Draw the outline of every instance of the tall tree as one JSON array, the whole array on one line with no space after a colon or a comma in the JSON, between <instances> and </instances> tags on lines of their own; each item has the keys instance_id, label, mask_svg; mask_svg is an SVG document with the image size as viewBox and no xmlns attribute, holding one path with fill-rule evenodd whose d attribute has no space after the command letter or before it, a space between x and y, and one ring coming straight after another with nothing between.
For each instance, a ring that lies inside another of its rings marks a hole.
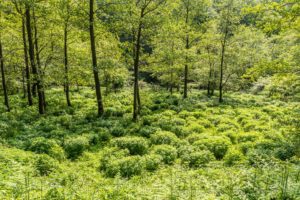
<instances>
[{"instance_id":1,"label":"tall tree","mask_svg":"<svg viewBox=\"0 0 300 200\"><path fill-rule=\"evenodd\" d=\"M96 94L98 110L98 116L102 116L102 115L104 112L103 101L102 103L101 87L99 77L99 72L97 64L97 60L96 49L95 39L94 22L94 0L90 0L89 9L89 22L90 40L91 45L92 61L93 73L94 77Z\"/></svg>"},{"instance_id":2,"label":"tall tree","mask_svg":"<svg viewBox=\"0 0 300 200\"><path fill-rule=\"evenodd\" d=\"M36 15L35 14L35 10L33 7L32 11L33 19L34 37L34 43L37 65L38 76L40 84L41 89L42 99L44 110L46 109L46 103L45 90L43 82L42 70L40 56L40 52L38 36L37 19Z\"/></svg>"},{"instance_id":3,"label":"tall tree","mask_svg":"<svg viewBox=\"0 0 300 200\"><path fill-rule=\"evenodd\" d=\"M221 41L220 70L219 92L219 103L223 102L223 91L224 81L223 83L224 74L225 56L229 38L233 35L233 32L238 22L237 14L238 10L237 3L239 3L235 0L226 0L226 1L222 3L220 14L220 21Z\"/></svg>"},{"instance_id":4,"label":"tall tree","mask_svg":"<svg viewBox=\"0 0 300 200\"><path fill-rule=\"evenodd\" d=\"M4 61L2 45L2 41L1 36L0 34L0 60L1 72L2 84L4 96L4 103L6 107L8 112L10 111L10 109L8 97L6 82L5 76Z\"/></svg>"},{"instance_id":5,"label":"tall tree","mask_svg":"<svg viewBox=\"0 0 300 200\"><path fill-rule=\"evenodd\" d=\"M28 53L27 41L26 37L25 16L24 11L22 8L22 4L14 0L13 2L15 6L17 11L19 14L21 18L22 28L21 27L22 33L22 37L24 56L25 71L26 81L26 89L28 102L29 106L32 106L33 104L31 88L30 71Z\"/></svg>"},{"instance_id":6,"label":"tall tree","mask_svg":"<svg viewBox=\"0 0 300 200\"><path fill-rule=\"evenodd\" d=\"M26 15L26 24L28 40L29 48L29 54L32 71L34 78L34 84L38 85L37 86L38 100L38 105L40 115L45 113L45 109L43 100L43 96L41 84L39 75L39 71L37 69L35 61L34 50L34 45L32 37L31 17L30 10L30 5L28 2L26 5L25 17Z\"/></svg>"},{"instance_id":7,"label":"tall tree","mask_svg":"<svg viewBox=\"0 0 300 200\"><path fill-rule=\"evenodd\" d=\"M66 8L65 13L66 11L66 15L64 19L64 58L65 76L65 89L66 101L68 106L71 106L70 96L69 79L69 70L68 53L68 30L69 26L70 12L70 8L69 1L66 1L65 6Z\"/></svg>"},{"instance_id":8,"label":"tall tree","mask_svg":"<svg viewBox=\"0 0 300 200\"><path fill-rule=\"evenodd\" d=\"M141 105L139 87L139 68L140 62L141 46L143 30L146 26L146 17L151 14L155 13L158 8L162 7L166 0L147 0L141 1L137 0L135 5L137 9L138 17L138 21L136 30L132 31L137 34L132 38L135 38L134 45L134 90L133 117L133 121L137 121L138 117L139 113L140 115Z\"/></svg>"}]
</instances>

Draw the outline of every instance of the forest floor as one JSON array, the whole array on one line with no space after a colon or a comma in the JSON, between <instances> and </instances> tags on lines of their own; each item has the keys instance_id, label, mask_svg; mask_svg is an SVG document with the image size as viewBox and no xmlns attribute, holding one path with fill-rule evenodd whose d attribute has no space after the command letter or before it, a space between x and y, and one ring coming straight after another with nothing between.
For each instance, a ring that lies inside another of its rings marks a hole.
<instances>
[{"instance_id":1,"label":"forest floor","mask_svg":"<svg viewBox=\"0 0 300 200\"><path fill-rule=\"evenodd\" d=\"M94 94L92 90L86 88L72 94L72 107L67 109L62 89L47 91L48 102L46 115L39 117L36 106L30 107L26 106L26 99L11 95L12 112L8 113L2 112L0 118L0 199L152 199L283 199L300 199L300 168L299 147L295 146L295 135L298 134L300 106L298 102L286 102L272 99L263 94L259 95L236 93L225 94L225 103L219 104L216 97L208 98L203 91L194 91L187 100L183 100L180 94L171 94L161 91L157 92L149 89L143 89L141 94L143 107L139 122L132 122L132 111L131 90L104 95L105 115L101 118L97 118Z\"/></svg>"}]
</instances>

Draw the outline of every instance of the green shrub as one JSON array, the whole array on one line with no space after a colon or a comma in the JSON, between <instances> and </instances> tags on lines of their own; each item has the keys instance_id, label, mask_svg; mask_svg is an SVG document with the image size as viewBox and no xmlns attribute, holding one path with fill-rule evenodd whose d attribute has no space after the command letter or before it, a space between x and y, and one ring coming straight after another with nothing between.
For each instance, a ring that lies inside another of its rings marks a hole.
<instances>
[{"instance_id":1,"label":"green shrub","mask_svg":"<svg viewBox=\"0 0 300 200\"><path fill-rule=\"evenodd\" d=\"M218 136L214 136L209 138L204 138L200 140L195 142L193 145L197 148L201 150L206 150L206 149L212 152L218 160L222 159L226 153L228 149L231 144L230 140L227 138L222 137Z\"/></svg>"},{"instance_id":2,"label":"green shrub","mask_svg":"<svg viewBox=\"0 0 300 200\"><path fill-rule=\"evenodd\" d=\"M115 137L121 137L125 135L125 128L121 126L114 126L111 130L111 134Z\"/></svg>"},{"instance_id":3,"label":"green shrub","mask_svg":"<svg viewBox=\"0 0 300 200\"><path fill-rule=\"evenodd\" d=\"M187 144L185 145L181 145L177 150L178 156L181 157L187 154L190 154L194 152L194 146Z\"/></svg>"},{"instance_id":4,"label":"green shrub","mask_svg":"<svg viewBox=\"0 0 300 200\"><path fill-rule=\"evenodd\" d=\"M36 171L37 169L38 174L42 176L46 176L50 174L51 172L55 171L58 167L58 163L54 159L49 156L45 154L41 154L43 155L39 155L37 159L36 159L34 164Z\"/></svg>"},{"instance_id":5,"label":"green shrub","mask_svg":"<svg viewBox=\"0 0 300 200\"><path fill-rule=\"evenodd\" d=\"M238 146L239 150L245 155L251 150L254 148L255 144L256 143L250 142L246 142L244 143L240 143Z\"/></svg>"},{"instance_id":6,"label":"green shrub","mask_svg":"<svg viewBox=\"0 0 300 200\"><path fill-rule=\"evenodd\" d=\"M260 134L256 132L251 132L245 133L246 132L242 133L239 134L237 139L238 143L249 142L254 142L258 140L260 136Z\"/></svg>"},{"instance_id":7,"label":"green shrub","mask_svg":"<svg viewBox=\"0 0 300 200\"><path fill-rule=\"evenodd\" d=\"M48 191L47 192L43 198L43 200L64 200L66 199L62 193L61 195L61 192L56 188L52 188Z\"/></svg>"},{"instance_id":8,"label":"green shrub","mask_svg":"<svg viewBox=\"0 0 300 200\"><path fill-rule=\"evenodd\" d=\"M263 153L257 150L249 150L247 154L247 158L249 165L256 167L271 166L272 166L272 157L269 155Z\"/></svg>"},{"instance_id":9,"label":"green shrub","mask_svg":"<svg viewBox=\"0 0 300 200\"><path fill-rule=\"evenodd\" d=\"M97 130L96 133L98 136L99 141L102 142L106 142L110 140L111 138L111 134L110 134L108 129L104 128L101 128Z\"/></svg>"},{"instance_id":10,"label":"green shrub","mask_svg":"<svg viewBox=\"0 0 300 200\"><path fill-rule=\"evenodd\" d=\"M63 160L65 156L64 157L64 152L62 148L57 144L55 140L49 139L42 137L36 137L38 138L34 138L30 143L27 148L29 150L39 154L46 154L54 158L59 160Z\"/></svg>"},{"instance_id":11,"label":"green shrub","mask_svg":"<svg viewBox=\"0 0 300 200\"><path fill-rule=\"evenodd\" d=\"M145 165L145 169L149 171L154 171L158 169L160 164L162 161L162 157L159 155L153 154L149 154L151 155L147 155L144 157Z\"/></svg>"},{"instance_id":12,"label":"green shrub","mask_svg":"<svg viewBox=\"0 0 300 200\"><path fill-rule=\"evenodd\" d=\"M284 143L282 144L276 149L274 155L275 153L275 157L279 159L284 161L290 159L294 156L296 155L296 153L295 149L292 144L288 143Z\"/></svg>"},{"instance_id":13,"label":"green shrub","mask_svg":"<svg viewBox=\"0 0 300 200\"><path fill-rule=\"evenodd\" d=\"M158 145L154 147L153 152L156 154L161 156L164 163L167 164L172 164L175 160L177 157L177 153L176 148L173 147L169 145Z\"/></svg>"},{"instance_id":14,"label":"green shrub","mask_svg":"<svg viewBox=\"0 0 300 200\"><path fill-rule=\"evenodd\" d=\"M144 164L143 159L139 156L130 156L128 157L121 157L119 158L115 157L111 157L106 164L105 170L104 171L106 176L110 177L114 177L118 174L119 174L123 177L129 178L135 175L140 175L145 167Z\"/></svg>"},{"instance_id":15,"label":"green shrub","mask_svg":"<svg viewBox=\"0 0 300 200\"><path fill-rule=\"evenodd\" d=\"M222 134L223 135L229 138L232 144L236 144L237 143L238 135L235 131L227 131Z\"/></svg>"},{"instance_id":16,"label":"green shrub","mask_svg":"<svg viewBox=\"0 0 300 200\"><path fill-rule=\"evenodd\" d=\"M202 134L194 133L190 135L185 139L191 144L192 144L197 141L202 139L203 137L204 139L204 135Z\"/></svg>"},{"instance_id":17,"label":"green shrub","mask_svg":"<svg viewBox=\"0 0 300 200\"><path fill-rule=\"evenodd\" d=\"M190 168L197 168L206 166L209 162L215 160L215 158L213 154L209 151L205 150L201 151L195 152L188 154L184 154L186 155L182 156L182 162L183 164L187 164Z\"/></svg>"},{"instance_id":18,"label":"green shrub","mask_svg":"<svg viewBox=\"0 0 300 200\"><path fill-rule=\"evenodd\" d=\"M150 137L151 143L157 145L161 144L176 145L179 141L179 140L175 134L171 132L165 131L157 131L156 133L151 135Z\"/></svg>"},{"instance_id":19,"label":"green shrub","mask_svg":"<svg viewBox=\"0 0 300 200\"><path fill-rule=\"evenodd\" d=\"M130 155L129 154L129 151L126 149L121 150L117 148L106 148L103 150L103 154L101 157L100 162L100 166L99 168L105 175L109 177L113 177L119 173L119 160L120 160L126 156Z\"/></svg>"},{"instance_id":20,"label":"green shrub","mask_svg":"<svg viewBox=\"0 0 300 200\"><path fill-rule=\"evenodd\" d=\"M80 136L74 138L70 138L65 141L64 148L66 152L68 158L72 160L74 160L78 158L78 157L82 155L82 154L87 148L89 144L89 140L86 137Z\"/></svg>"},{"instance_id":21,"label":"green shrub","mask_svg":"<svg viewBox=\"0 0 300 200\"><path fill-rule=\"evenodd\" d=\"M226 154L223 160L224 160L225 165L230 166L240 163L244 158L244 155L239 151L235 149L230 149Z\"/></svg>"},{"instance_id":22,"label":"green shrub","mask_svg":"<svg viewBox=\"0 0 300 200\"><path fill-rule=\"evenodd\" d=\"M128 149L131 155L142 155L146 153L147 153L148 147L149 147L148 142L147 140L141 137L136 137L132 136L128 137L129 136L125 137L117 138L112 141L112 145L113 145L122 149Z\"/></svg>"},{"instance_id":23,"label":"green shrub","mask_svg":"<svg viewBox=\"0 0 300 200\"><path fill-rule=\"evenodd\" d=\"M185 130L189 133L187 134L196 133L200 133L204 132L205 128L203 126L196 123L190 123L186 128L185 126Z\"/></svg>"},{"instance_id":24,"label":"green shrub","mask_svg":"<svg viewBox=\"0 0 300 200\"><path fill-rule=\"evenodd\" d=\"M139 135L145 137L149 138L150 136L159 130L159 128L150 126L143 126L139 131Z\"/></svg>"},{"instance_id":25,"label":"green shrub","mask_svg":"<svg viewBox=\"0 0 300 200\"><path fill-rule=\"evenodd\" d=\"M135 175L140 175L142 172L144 168L144 164L143 161L140 156L129 156L131 157L126 157L118 161L120 168L120 175L123 177L127 177L127 178L131 177Z\"/></svg>"}]
</instances>

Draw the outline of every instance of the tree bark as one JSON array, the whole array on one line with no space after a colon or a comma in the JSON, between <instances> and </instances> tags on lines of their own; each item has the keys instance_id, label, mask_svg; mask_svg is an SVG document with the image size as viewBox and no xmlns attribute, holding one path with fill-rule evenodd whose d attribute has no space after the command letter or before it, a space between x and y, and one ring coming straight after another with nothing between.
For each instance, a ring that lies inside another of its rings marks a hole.
<instances>
[{"instance_id":1,"label":"tree bark","mask_svg":"<svg viewBox=\"0 0 300 200\"><path fill-rule=\"evenodd\" d=\"M10 112L10 108L9 103L7 89L5 75L4 64L4 60L2 46L1 35L0 38L0 62L1 68L2 84L4 96L4 103L6 107L8 112Z\"/></svg>"},{"instance_id":2,"label":"tree bark","mask_svg":"<svg viewBox=\"0 0 300 200\"><path fill-rule=\"evenodd\" d=\"M40 115L45 113L43 99L42 89L40 83L39 75L38 71L36 67L34 55L34 46L32 38L31 19L30 13L30 9L29 5L26 5L26 13L25 11L26 19L26 25L28 38L29 50L29 54L32 71L34 78L34 83L35 83L37 87L38 97L38 105Z\"/></svg>"},{"instance_id":3,"label":"tree bark","mask_svg":"<svg viewBox=\"0 0 300 200\"><path fill-rule=\"evenodd\" d=\"M104 112L103 103L102 101L101 88L98 71L97 65L96 48L95 42L94 27L94 0L90 0L89 20L90 37L91 47L93 71L95 84L96 95L97 99L98 111L98 116L102 116Z\"/></svg>"},{"instance_id":4,"label":"tree bark","mask_svg":"<svg viewBox=\"0 0 300 200\"><path fill-rule=\"evenodd\" d=\"M186 55L186 62L184 70L184 94L183 98L187 98L188 96L188 69L189 71L188 66L188 55ZM188 25L189 19L189 1L188 4L186 8L186 26ZM186 49L187 51L190 47L189 46L189 35L187 32L186 39Z\"/></svg>"},{"instance_id":5,"label":"tree bark","mask_svg":"<svg viewBox=\"0 0 300 200\"><path fill-rule=\"evenodd\" d=\"M46 109L46 103L45 90L43 82L43 77L40 58L39 46L38 39L38 35L36 19L35 12L33 8L33 18L34 34L34 38L35 42L34 43L36 55L37 66L38 76L40 84L41 91L40 91L42 95L42 103L45 111Z\"/></svg>"},{"instance_id":6,"label":"tree bark","mask_svg":"<svg viewBox=\"0 0 300 200\"><path fill-rule=\"evenodd\" d=\"M64 31L64 57L65 73L65 91L67 106L69 106L70 108L71 104L69 90L69 77L68 70L69 72L68 63L68 35L67 24L65 24Z\"/></svg>"},{"instance_id":7,"label":"tree bark","mask_svg":"<svg viewBox=\"0 0 300 200\"><path fill-rule=\"evenodd\" d=\"M140 52L141 44L140 46L142 31L142 22L140 21L139 23L137 36L136 41L135 51L134 68L134 96L133 115L133 121L137 121L139 113L140 113L140 104L139 85L139 66ZM143 10L141 13L141 19L143 16Z\"/></svg>"},{"instance_id":8,"label":"tree bark","mask_svg":"<svg viewBox=\"0 0 300 200\"><path fill-rule=\"evenodd\" d=\"M33 104L31 88L30 70L29 63L28 53L27 44L26 36L25 21L24 17L22 17L22 35L23 39L24 57L25 67L26 77L27 95L28 102L29 106L32 106Z\"/></svg>"},{"instance_id":9,"label":"tree bark","mask_svg":"<svg viewBox=\"0 0 300 200\"><path fill-rule=\"evenodd\" d=\"M222 103L223 101L223 72L224 62L225 46L226 44L224 43L226 42L222 43L221 59L220 70L220 76L219 91L219 102Z\"/></svg>"}]
</instances>

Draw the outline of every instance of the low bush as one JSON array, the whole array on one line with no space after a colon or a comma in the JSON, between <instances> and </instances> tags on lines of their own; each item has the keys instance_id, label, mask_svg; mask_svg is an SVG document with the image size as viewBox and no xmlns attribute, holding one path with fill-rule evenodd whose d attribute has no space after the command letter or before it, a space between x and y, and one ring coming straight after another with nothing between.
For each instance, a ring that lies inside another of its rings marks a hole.
<instances>
[{"instance_id":1,"label":"low bush","mask_svg":"<svg viewBox=\"0 0 300 200\"><path fill-rule=\"evenodd\" d=\"M82 155L82 154L87 148L89 144L89 142L88 138L81 136L77 136L79 137L70 138L65 141L64 148L68 158L72 160L74 160L78 158L78 157Z\"/></svg>"},{"instance_id":2,"label":"low bush","mask_svg":"<svg viewBox=\"0 0 300 200\"><path fill-rule=\"evenodd\" d=\"M103 150L103 154L100 159L100 168L99 166L100 171L104 172L105 175L109 177L113 177L120 172L119 171L118 161L125 157L129 155L129 151L126 149L121 150L117 148L106 148Z\"/></svg>"},{"instance_id":3,"label":"low bush","mask_svg":"<svg viewBox=\"0 0 300 200\"><path fill-rule=\"evenodd\" d=\"M65 196L56 188L52 188L48 191L47 192L43 198L43 200L65 200Z\"/></svg>"},{"instance_id":4,"label":"low bush","mask_svg":"<svg viewBox=\"0 0 300 200\"><path fill-rule=\"evenodd\" d=\"M118 147L122 149L128 149L131 155L143 155L148 152L147 151L149 146L147 139L141 137L137 137L132 136L128 137L125 137L117 138L112 141L112 145Z\"/></svg>"},{"instance_id":5,"label":"low bush","mask_svg":"<svg viewBox=\"0 0 300 200\"><path fill-rule=\"evenodd\" d=\"M201 125L198 125L200 124L193 122L195 123L191 123L186 127L185 128L185 129L188 133L188 135L194 133L200 133L204 132L205 128Z\"/></svg>"},{"instance_id":6,"label":"low bush","mask_svg":"<svg viewBox=\"0 0 300 200\"><path fill-rule=\"evenodd\" d=\"M256 132L243 132L245 133L241 133L239 134L237 139L238 143L249 142L253 142L257 141L260 137L260 134Z\"/></svg>"},{"instance_id":7,"label":"low bush","mask_svg":"<svg viewBox=\"0 0 300 200\"><path fill-rule=\"evenodd\" d=\"M225 155L228 149L231 144L230 140L227 138L219 136L211 136L213 137L205 138L195 142L193 145L197 148L201 150L207 150L211 151L218 160L222 159Z\"/></svg>"},{"instance_id":8,"label":"low bush","mask_svg":"<svg viewBox=\"0 0 300 200\"><path fill-rule=\"evenodd\" d=\"M157 131L157 132L151 135L150 139L152 144L158 145L162 144L175 145L179 142L179 140L175 134L171 132L165 131Z\"/></svg>"},{"instance_id":9,"label":"low bush","mask_svg":"<svg viewBox=\"0 0 300 200\"><path fill-rule=\"evenodd\" d=\"M150 155L146 155L144 158L145 165L145 169L149 171L154 171L158 169L160 164L161 164L163 158L159 155L153 154L148 154Z\"/></svg>"},{"instance_id":10,"label":"low bush","mask_svg":"<svg viewBox=\"0 0 300 200\"><path fill-rule=\"evenodd\" d=\"M204 135L196 133L194 133L190 135L185 139L191 144L192 144L197 141L202 139L203 137L204 139Z\"/></svg>"},{"instance_id":11,"label":"low bush","mask_svg":"<svg viewBox=\"0 0 300 200\"><path fill-rule=\"evenodd\" d=\"M159 128L150 126L146 125L148 126L143 126L139 131L139 135L145 137L149 138L150 136L159 130Z\"/></svg>"},{"instance_id":12,"label":"low bush","mask_svg":"<svg viewBox=\"0 0 300 200\"><path fill-rule=\"evenodd\" d=\"M127 177L127 178L131 177L135 175L140 175L142 172L144 168L144 163L140 156L129 156L131 157L126 157L118 161L118 163L120 171L120 175L123 177Z\"/></svg>"},{"instance_id":13,"label":"low bush","mask_svg":"<svg viewBox=\"0 0 300 200\"><path fill-rule=\"evenodd\" d=\"M191 168L197 168L206 166L207 164L215 159L214 155L209 151L205 150L201 150L203 151L194 152L190 154L186 154L183 156L182 157L182 163L187 165Z\"/></svg>"},{"instance_id":14,"label":"low bush","mask_svg":"<svg viewBox=\"0 0 300 200\"><path fill-rule=\"evenodd\" d=\"M172 164L175 160L177 157L177 152L176 148L172 147L174 146L166 145L158 145L154 147L153 150L154 153L161 156L162 157L162 161L166 164Z\"/></svg>"},{"instance_id":15,"label":"low bush","mask_svg":"<svg viewBox=\"0 0 300 200\"><path fill-rule=\"evenodd\" d=\"M230 149L226 154L223 160L224 160L225 165L230 166L240 163L244 158L244 155L238 150L234 149Z\"/></svg>"},{"instance_id":16,"label":"low bush","mask_svg":"<svg viewBox=\"0 0 300 200\"><path fill-rule=\"evenodd\" d=\"M38 156L34 163L35 169L36 169L38 174L42 176L46 176L48 175L52 172L58 169L58 163L54 159L49 156L45 154L43 154Z\"/></svg>"},{"instance_id":17,"label":"low bush","mask_svg":"<svg viewBox=\"0 0 300 200\"><path fill-rule=\"evenodd\" d=\"M57 144L55 140L42 137L38 137L28 142L30 143L27 146L27 150L29 150L39 154L46 154L52 157L53 158L60 160L63 160L65 156L64 157L64 152L62 148Z\"/></svg>"},{"instance_id":18,"label":"low bush","mask_svg":"<svg viewBox=\"0 0 300 200\"><path fill-rule=\"evenodd\" d=\"M115 137L121 137L125 135L125 128L124 127L115 125L111 130L111 135L113 135Z\"/></svg>"}]
</instances>

